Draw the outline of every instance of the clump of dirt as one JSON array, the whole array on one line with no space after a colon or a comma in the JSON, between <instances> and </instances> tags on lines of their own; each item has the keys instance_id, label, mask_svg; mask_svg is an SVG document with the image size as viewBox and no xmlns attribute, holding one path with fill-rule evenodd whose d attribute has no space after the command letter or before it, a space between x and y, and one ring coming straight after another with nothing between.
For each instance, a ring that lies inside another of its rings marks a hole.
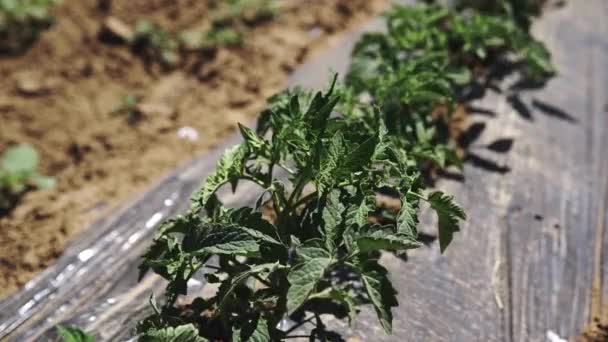
<instances>
[{"instance_id":1,"label":"clump of dirt","mask_svg":"<svg viewBox=\"0 0 608 342\"><path fill-rule=\"evenodd\" d=\"M593 320L592 324L589 324L583 333L578 340L580 342L604 342L608 341L608 317L600 318L598 317Z\"/></svg>"},{"instance_id":2,"label":"clump of dirt","mask_svg":"<svg viewBox=\"0 0 608 342\"><path fill-rule=\"evenodd\" d=\"M145 63L124 45L114 45L100 42L99 34L105 20L111 16L131 25L140 19L148 20L174 32L199 27L208 19L210 1L174 0L84 1L66 0L56 13L57 22L24 56L0 58L0 151L15 143L32 143L41 153L41 172L55 177L59 183L55 189L28 193L10 215L0 219L0 298L12 293L60 256L67 241L81 229L147 187L176 166L215 146L234 131L237 122L250 122L263 107L265 98L284 87L289 72L321 48L331 42L331 38L382 10L385 0L327 0L289 1L276 19L251 27L241 47L220 49L192 57L178 70L167 72ZM126 94L140 97L141 120L132 125L116 111Z\"/></svg>"}]
</instances>

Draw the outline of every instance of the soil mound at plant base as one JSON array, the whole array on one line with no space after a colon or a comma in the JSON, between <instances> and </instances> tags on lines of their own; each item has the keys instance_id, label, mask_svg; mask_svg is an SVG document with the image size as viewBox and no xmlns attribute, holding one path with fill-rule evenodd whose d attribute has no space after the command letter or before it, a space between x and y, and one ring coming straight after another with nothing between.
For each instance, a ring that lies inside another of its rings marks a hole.
<instances>
[{"instance_id":1,"label":"soil mound at plant base","mask_svg":"<svg viewBox=\"0 0 608 342\"><path fill-rule=\"evenodd\" d=\"M28 193L10 215L0 219L0 298L12 293L60 256L67 241L81 228L101 217L121 203L134 196L171 169L216 145L235 130L236 122L250 122L264 105L265 98L282 88L290 71L314 52L328 43L330 37L348 29L384 8L385 0L317 0L302 2L288 1L276 19L255 25L244 37L244 46L222 49L187 58L181 67L171 72L162 71L156 64L147 64L126 46L103 43L97 37L104 21L109 15L131 26L141 19L152 21L174 32L200 27L209 15L209 1L160 1L142 0L89 2L66 0L56 11L57 22L24 56L0 58L0 151L15 143L32 143L41 154L41 172L57 178L58 186L52 190ZM116 111L126 94L141 97L142 120L132 125Z\"/></svg>"}]
</instances>

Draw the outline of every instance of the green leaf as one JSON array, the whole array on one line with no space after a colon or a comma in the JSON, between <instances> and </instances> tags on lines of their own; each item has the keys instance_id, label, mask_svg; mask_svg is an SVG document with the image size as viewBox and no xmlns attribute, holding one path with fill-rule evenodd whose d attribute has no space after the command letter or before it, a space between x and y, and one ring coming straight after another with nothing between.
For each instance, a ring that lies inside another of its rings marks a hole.
<instances>
[{"instance_id":1,"label":"green leaf","mask_svg":"<svg viewBox=\"0 0 608 342\"><path fill-rule=\"evenodd\" d=\"M453 234L459 231L459 221L467 219L464 211L453 201L453 197L446 195L443 192L437 191L432 193L428 196L428 200L432 207L436 212L438 216L438 224L440 247L441 251L443 253L453 238Z\"/></svg>"},{"instance_id":2,"label":"green leaf","mask_svg":"<svg viewBox=\"0 0 608 342\"><path fill-rule=\"evenodd\" d=\"M233 293L235 289L246 281L250 277L256 274L263 272L270 272L280 264L276 262L274 263L269 263L257 265L244 272L243 272L238 275L233 277L229 287L224 294L219 304L219 310L221 310L226 302L229 296Z\"/></svg>"},{"instance_id":3,"label":"green leaf","mask_svg":"<svg viewBox=\"0 0 608 342\"><path fill-rule=\"evenodd\" d=\"M207 342L208 340L202 337L200 337L197 328L192 324L188 324L175 327L168 327L161 329L151 331L147 332L139 338L139 341L144 342Z\"/></svg>"},{"instance_id":4,"label":"green leaf","mask_svg":"<svg viewBox=\"0 0 608 342\"><path fill-rule=\"evenodd\" d=\"M345 306L347 310L349 319L349 323L352 324L354 321L358 312L356 299L356 294L347 292L341 289L332 289L330 296L331 298Z\"/></svg>"},{"instance_id":5,"label":"green leaf","mask_svg":"<svg viewBox=\"0 0 608 342\"><path fill-rule=\"evenodd\" d=\"M235 223L241 229L257 239L266 242L274 244L281 245L281 242L277 240L278 236L277 227L272 224L262 217L261 213L252 210L251 208L246 207L235 210L229 210L229 216L231 217L225 218L231 223ZM272 189L278 186L278 184L274 184Z\"/></svg>"},{"instance_id":6,"label":"green leaf","mask_svg":"<svg viewBox=\"0 0 608 342\"><path fill-rule=\"evenodd\" d=\"M349 206L347 210L346 217L346 226L350 226L355 225L360 227L366 224L370 213L373 209L374 198L371 196L366 196L360 201L362 202L358 205Z\"/></svg>"},{"instance_id":7,"label":"green leaf","mask_svg":"<svg viewBox=\"0 0 608 342\"><path fill-rule=\"evenodd\" d=\"M346 209L340 200L340 190L333 190L328 194L326 205L322 213L324 234L325 236L325 244L327 249L331 251L335 246L335 241L338 236L343 219L342 215Z\"/></svg>"},{"instance_id":8,"label":"green leaf","mask_svg":"<svg viewBox=\"0 0 608 342\"><path fill-rule=\"evenodd\" d=\"M301 245L301 246L296 247L296 251L297 255L305 261L308 261L312 259L319 258L330 258L330 255L328 251L320 247L312 246Z\"/></svg>"},{"instance_id":9,"label":"green leaf","mask_svg":"<svg viewBox=\"0 0 608 342\"><path fill-rule=\"evenodd\" d=\"M241 228L233 225L227 226L220 226L222 225L216 227L209 232L207 234L199 244L200 248L195 253L200 255L205 253L214 254L245 255L251 255L259 252L259 244L256 238Z\"/></svg>"},{"instance_id":10,"label":"green leaf","mask_svg":"<svg viewBox=\"0 0 608 342\"><path fill-rule=\"evenodd\" d=\"M323 276L327 268L332 262L330 258L314 258L290 271L287 278L290 284L290 285L287 295L287 309L288 315L293 314L307 299L310 294L314 289L317 283Z\"/></svg>"},{"instance_id":11,"label":"green leaf","mask_svg":"<svg viewBox=\"0 0 608 342\"><path fill-rule=\"evenodd\" d=\"M398 234L393 234L388 230L383 229L377 225L371 228L377 228L376 230L356 236L355 241L357 244L360 253L364 253L381 250L394 251L413 249L420 247L420 243L410 236Z\"/></svg>"},{"instance_id":12,"label":"green leaf","mask_svg":"<svg viewBox=\"0 0 608 342\"><path fill-rule=\"evenodd\" d=\"M62 338L63 342L93 342L96 340L92 336L87 334L78 328L66 327L59 325L58 324L57 329L58 335Z\"/></svg>"},{"instance_id":13,"label":"green leaf","mask_svg":"<svg viewBox=\"0 0 608 342\"><path fill-rule=\"evenodd\" d=\"M462 68L458 69L454 69L447 74L447 77L451 79L455 84L460 86L468 84L473 80L473 76L470 70L466 68Z\"/></svg>"},{"instance_id":14,"label":"green leaf","mask_svg":"<svg viewBox=\"0 0 608 342\"><path fill-rule=\"evenodd\" d=\"M239 228L253 237L259 240L278 245L282 245L283 244L276 239L269 235L268 235L261 231L255 228L241 227Z\"/></svg>"},{"instance_id":15,"label":"green leaf","mask_svg":"<svg viewBox=\"0 0 608 342\"><path fill-rule=\"evenodd\" d=\"M373 160L383 160L386 150L391 147L387 138L388 134L388 130L383 120L380 120L379 124L378 135L378 142L375 148L373 155Z\"/></svg>"},{"instance_id":16,"label":"green leaf","mask_svg":"<svg viewBox=\"0 0 608 342\"><path fill-rule=\"evenodd\" d=\"M227 150L219 160L216 171L207 178L201 190L193 196L193 201L203 208L211 196L224 184L230 182L232 185L234 191L239 178L243 173L243 169L245 165L247 156L246 153L245 145L237 145Z\"/></svg>"},{"instance_id":17,"label":"green leaf","mask_svg":"<svg viewBox=\"0 0 608 342\"><path fill-rule=\"evenodd\" d=\"M309 298L312 299L330 299L342 305L347 309L349 318L349 323L352 323L355 319L356 315L358 311L357 306L358 304L356 299L358 294L353 290L347 291L348 290L333 287L329 287L322 291L311 295Z\"/></svg>"},{"instance_id":18,"label":"green leaf","mask_svg":"<svg viewBox=\"0 0 608 342\"><path fill-rule=\"evenodd\" d=\"M393 288L390 281L387 276L387 270L376 262L371 260L360 268L360 273L363 284L370 300L377 314L379 320L386 333L390 334L392 330L392 315L391 308L398 305L396 297L396 292Z\"/></svg>"},{"instance_id":19,"label":"green leaf","mask_svg":"<svg viewBox=\"0 0 608 342\"><path fill-rule=\"evenodd\" d=\"M256 319L249 322L245 326L237 328L233 328L232 342L271 342L270 334L268 328L268 321L260 317Z\"/></svg>"},{"instance_id":20,"label":"green leaf","mask_svg":"<svg viewBox=\"0 0 608 342\"><path fill-rule=\"evenodd\" d=\"M318 192L322 194L335 183L337 171L346 152L346 148L344 138L342 134L338 131L331 139L326 153L322 158L319 172L315 179L315 184Z\"/></svg>"},{"instance_id":21,"label":"green leaf","mask_svg":"<svg viewBox=\"0 0 608 342\"><path fill-rule=\"evenodd\" d=\"M265 319L261 318L259 318L257 322L256 328L252 335L249 337L248 341L253 342L269 342L271 341L270 334L268 328L268 323Z\"/></svg>"},{"instance_id":22,"label":"green leaf","mask_svg":"<svg viewBox=\"0 0 608 342\"><path fill-rule=\"evenodd\" d=\"M255 131L239 123L238 126L241 133L247 145L257 151L262 151L266 146L266 141L257 135Z\"/></svg>"},{"instance_id":23,"label":"green leaf","mask_svg":"<svg viewBox=\"0 0 608 342\"><path fill-rule=\"evenodd\" d=\"M397 231L401 234L403 234L415 240L418 235L417 229L418 221L418 200L412 196L408 196L407 193L401 196L401 207L398 215L396 224L397 226Z\"/></svg>"},{"instance_id":24,"label":"green leaf","mask_svg":"<svg viewBox=\"0 0 608 342\"><path fill-rule=\"evenodd\" d=\"M369 164L376 151L376 147L378 144L378 137L372 136L364 141L349 152L346 157L345 164L345 172L353 172L361 169Z\"/></svg>"},{"instance_id":25,"label":"green leaf","mask_svg":"<svg viewBox=\"0 0 608 342\"><path fill-rule=\"evenodd\" d=\"M313 100L305 116L305 120L309 120L310 123L313 130L322 130L327 124L329 118L334 108L340 99L339 96L332 96L328 95L324 97L318 97L318 101Z\"/></svg>"},{"instance_id":26,"label":"green leaf","mask_svg":"<svg viewBox=\"0 0 608 342\"><path fill-rule=\"evenodd\" d=\"M34 172L38 164L38 154L32 146L27 144L23 144L15 146L9 148L4 152L2 160L2 168L8 172L16 174L21 173L29 174Z\"/></svg>"}]
</instances>

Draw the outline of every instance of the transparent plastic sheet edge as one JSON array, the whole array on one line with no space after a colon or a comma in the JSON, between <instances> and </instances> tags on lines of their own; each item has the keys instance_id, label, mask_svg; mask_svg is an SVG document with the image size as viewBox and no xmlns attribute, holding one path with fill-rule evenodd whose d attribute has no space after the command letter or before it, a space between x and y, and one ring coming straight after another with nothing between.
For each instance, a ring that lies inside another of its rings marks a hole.
<instances>
[{"instance_id":1,"label":"transparent plastic sheet edge","mask_svg":"<svg viewBox=\"0 0 608 342\"><path fill-rule=\"evenodd\" d=\"M48 338L54 335L54 326L59 323L78 325L86 330L97 332L100 340L116 340L120 336L113 336L118 332L123 332L125 326L134 326L138 318L146 314L148 298L153 291L159 294L164 287L162 280L153 274L137 282L137 269L141 256L151 241L158 223L183 211L188 207L190 195L200 186L202 180L212 171L219 156L226 148L239 142L236 136L211 152L174 172L156 185L153 189L116 214L91 226L72 242L58 261L29 283L18 293L0 303L0 339L6 338L17 341L37 340L43 336ZM103 332L96 330L103 325Z\"/></svg>"}]
</instances>

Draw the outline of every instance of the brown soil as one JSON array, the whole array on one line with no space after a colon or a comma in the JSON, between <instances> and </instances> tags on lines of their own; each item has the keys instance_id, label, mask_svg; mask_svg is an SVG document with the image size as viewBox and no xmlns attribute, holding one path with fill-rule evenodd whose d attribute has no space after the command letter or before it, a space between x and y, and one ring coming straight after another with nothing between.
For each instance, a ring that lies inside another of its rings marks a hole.
<instances>
[{"instance_id":1,"label":"brown soil","mask_svg":"<svg viewBox=\"0 0 608 342\"><path fill-rule=\"evenodd\" d=\"M578 342L608 342L608 306L601 307L601 303L599 303L602 312L595 317L590 324L586 326L581 336L577 339ZM602 302L600 300L595 302Z\"/></svg>"},{"instance_id":2,"label":"brown soil","mask_svg":"<svg viewBox=\"0 0 608 342\"><path fill-rule=\"evenodd\" d=\"M55 177L59 183L54 190L27 193L10 215L0 219L0 298L12 293L60 256L66 242L81 229L150 185L173 168L215 146L234 131L236 122L250 122L263 106L265 98L283 87L289 72L323 46L327 46L333 37L383 9L386 0L322 0L294 1L284 8L277 19L252 27L246 36L244 47L223 49L195 57L173 72L160 71L156 65L147 65L125 46L102 43L98 38L102 23L109 14L131 25L139 19L148 19L172 31L201 27L208 13L209 1L177 0L131 0L113 1L109 9L103 10L94 1L66 0L56 13L57 22L24 56L0 58L0 152L13 143L32 143L41 153L41 172ZM143 120L130 126L124 116L116 115L115 111L127 93L143 97ZM177 131L186 125L198 131L198 139L193 141L178 137Z\"/></svg>"}]
</instances>

